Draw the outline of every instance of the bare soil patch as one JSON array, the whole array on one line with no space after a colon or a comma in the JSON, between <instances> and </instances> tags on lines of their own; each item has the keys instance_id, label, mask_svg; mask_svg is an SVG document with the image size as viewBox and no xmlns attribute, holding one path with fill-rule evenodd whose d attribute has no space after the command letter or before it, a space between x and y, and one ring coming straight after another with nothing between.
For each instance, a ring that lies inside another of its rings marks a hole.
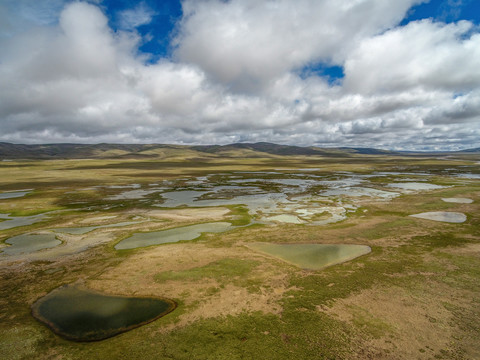
<instances>
[{"instance_id":1,"label":"bare soil patch","mask_svg":"<svg viewBox=\"0 0 480 360\"><path fill-rule=\"evenodd\" d=\"M221 207L217 208L208 208L208 210L201 208L174 209L164 210L152 210L148 211L145 215L156 218L160 219L183 222L186 221L191 221L214 220L223 219L230 211L229 209Z\"/></svg>"},{"instance_id":2,"label":"bare soil patch","mask_svg":"<svg viewBox=\"0 0 480 360\"><path fill-rule=\"evenodd\" d=\"M354 326L359 332L359 337L354 343L358 347L355 351L360 358L390 359L427 359L444 349L451 347L452 341L452 335L457 331L452 327L451 314L437 300L427 296L421 298L410 293L399 287L385 288L375 288L365 290L348 298L337 300L331 308L324 308L318 309Z\"/></svg>"},{"instance_id":3,"label":"bare soil patch","mask_svg":"<svg viewBox=\"0 0 480 360\"><path fill-rule=\"evenodd\" d=\"M87 284L90 288L108 293L127 294L137 296L156 296L165 297L176 300L181 300L187 311L181 315L180 320L175 326L181 326L202 318L206 318L258 311L278 314L282 311L279 302L284 292L288 290L287 275L276 267L267 263L262 263L253 269L243 281L251 281L254 285L252 289L242 286L236 285L235 281L225 284L220 284L214 279L207 277L193 281L188 279L159 282L154 280L156 274L166 271L180 271L201 267L216 261L227 258L231 258L255 260L263 258L242 247L220 248L211 248L199 243L186 246L182 244L175 244L152 247L147 250L133 255L117 266L109 269L93 280L89 280Z\"/></svg>"}]
</instances>

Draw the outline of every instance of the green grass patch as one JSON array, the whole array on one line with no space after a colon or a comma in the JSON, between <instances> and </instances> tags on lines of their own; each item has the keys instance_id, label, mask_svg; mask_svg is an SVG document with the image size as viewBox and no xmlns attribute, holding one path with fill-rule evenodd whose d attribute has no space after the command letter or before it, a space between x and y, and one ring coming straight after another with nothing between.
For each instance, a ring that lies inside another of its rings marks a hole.
<instances>
[{"instance_id":1,"label":"green grass patch","mask_svg":"<svg viewBox=\"0 0 480 360\"><path fill-rule=\"evenodd\" d=\"M471 240L464 237L460 237L455 234L448 232L439 232L423 236L416 236L412 238L410 243L415 246L421 246L427 248L431 250L439 248L464 246L463 245L473 242Z\"/></svg>"},{"instance_id":2,"label":"green grass patch","mask_svg":"<svg viewBox=\"0 0 480 360\"><path fill-rule=\"evenodd\" d=\"M356 233L356 236L372 240L380 239L381 238L391 236L399 236L399 230L403 227L409 227L415 225L415 221L410 218L402 218L382 223L378 224L373 227L367 229Z\"/></svg>"},{"instance_id":3,"label":"green grass patch","mask_svg":"<svg viewBox=\"0 0 480 360\"><path fill-rule=\"evenodd\" d=\"M100 358L123 359L152 359L201 360L205 359L226 360L254 359L271 360L312 359L332 359L345 358L349 351L349 346L346 341L347 331L342 323L321 314L305 314L287 315L284 319L272 314L254 313L243 313L238 316L232 316L204 319L167 333L156 333L156 322L101 342L85 344L79 344L60 341L56 344L56 350L61 354L67 355L69 359L96 359ZM41 353L47 350L37 349ZM170 314L158 321L166 319Z\"/></svg>"},{"instance_id":4,"label":"green grass patch","mask_svg":"<svg viewBox=\"0 0 480 360\"><path fill-rule=\"evenodd\" d=\"M251 221L251 216L249 215L248 208L247 208L243 206L225 206L231 210L230 217L231 215L231 220L228 221L234 226L243 226L248 225Z\"/></svg>"},{"instance_id":5,"label":"green grass patch","mask_svg":"<svg viewBox=\"0 0 480 360\"><path fill-rule=\"evenodd\" d=\"M233 283L238 282L238 278L242 278L242 283L253 269L261 263L253 260L247 260L230 258L226 258L208 264L204 266L180 271L167 271L155 275L155 281L159 282L172 281L198 281L207 278L216 280L220 283L224 283L228 282Z\"/></svg>"},{"instance_id":6,"label":"green grass patch","mask_svg":"<svg viewBox=\"0 0 480 360\"><path fill-rule=\"evenodd\" d=\"M383 337L389 333L394 333L394 327L386 322L379 318L375 317L366 310L358 306L349 306L350 310L353 315L353 323L356 327L361 329L370 336L375 339L379 339Z\"/></svg>"}]
</instances>

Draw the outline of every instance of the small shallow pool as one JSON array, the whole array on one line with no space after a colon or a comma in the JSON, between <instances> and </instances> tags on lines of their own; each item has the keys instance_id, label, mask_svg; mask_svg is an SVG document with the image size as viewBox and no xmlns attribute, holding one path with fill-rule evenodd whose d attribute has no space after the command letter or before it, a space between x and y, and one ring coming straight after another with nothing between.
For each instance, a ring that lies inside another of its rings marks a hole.
<instances>
[{"instance_id":1,"label":"small shallow pool","mask_svg":"<svg viewBox=\"0 0 480 360\"><path fill-rule=\"evenodd\" d=\"M313 270L318 270L333 265L348 261L371 252L370 246L358 245L330 244L285 244L263 243L254 243L247 246L254 250L274 257L304 269Z\"/></svg>"},{"instance_id":2,"label":"small shallow pool","mask_svg":"<svg viewBox=\"0 0 480 360\"><path fill-rule=\"evenodd\" d=\"M2 254L13 255L35 252L40 250L54 247L60 245L61 241L56 238L55 234L51 233L46 233L44 234L24 234L12 237L6 240L5 243L11 245L2 249Z\"/></svg>"},{"instance_id":3,"label":"small shallow pool","mask_svg":"<svg viewBox=\"0 0 480 360\"><path fill-rule=\"evenodd\" d=\"M231 224L227 222L217 222L213 223L198 224L158 231L140 233L136 233L115 245L115 249L119 250L130 249L149 246L188 240L193 240L201 236L202 233L219 233L224 232L233 228Z\"/></svg>"}]
</instances>

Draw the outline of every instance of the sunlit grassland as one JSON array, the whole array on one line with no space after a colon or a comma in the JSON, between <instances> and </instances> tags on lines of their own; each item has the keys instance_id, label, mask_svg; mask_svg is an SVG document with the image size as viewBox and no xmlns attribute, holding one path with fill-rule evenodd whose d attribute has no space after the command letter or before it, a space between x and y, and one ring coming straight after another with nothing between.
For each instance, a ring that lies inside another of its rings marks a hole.
<instances>
[{"instance_id":1,"label":"sunlit grassland","mask_svg":"<svg viewBox=\"0 0 480 360\"><path fill-rule=\"evenodd\" d=\"M69 224L94 216L116 215L116 222L131 218L138 212L152 210L158 194L147 195L143 200L105 200L116 191L103 186L138 184L143 187L161 180L181 181L186 178L216 174L220 184L223 174L238 171L277 171L281 169L317 168L313 174L335 177L334 172L343 170L368 175L375 171L415 171L435 174L429 182L449 187L430 191L403 195L390 201L364 201L343 222L322 226L257 224L219 234L205 234L193 241L156 249L150 258L150 248L124 251L114 251L113 244L133 233L131 229L115 229L115 240L68 257L44 261L4 263L0 265L0 357L7 359L54 358L79 359L262 359L405 358L474 359L479 353L480 322L478 315L480 288L478 264L480 260L480 181L447 177L449 168L478 173L479 167L469 159L449 159L376 156L320 157L263 155L234 151L222 156L192 152L166 151L156 158L121 159L15 161L1 164L0 191L34 189L23 198L0 200L0 212L23 216L58 210L42 222L23 227L0 231L0 240L26 232ZM107 287L111 293L126 295L132 290L144 295L170 296L161 290L177 286L185 290L173 298L178 304L177 310L154 322L107 340L91 343L75 343L56 336L30 316L30 304L58 286L75 282ZM319 271L307 271L247 249L252 242L357 244L371 246L372 253ZM207 306L215 307L243 292L282 310L278 312L259 310L253 305L217 316L190 316ZM464 212L468 218L464 224L447 224L412 218L410 214L439 210ZM229 206L229 218L234 226L247 225L251 219L245 206ZM443 197L465 197L475 200L472 204L443 203ZM171 220L148 225L148 229L173 227L178 223ZM382 189L396 177L375 178L374 185ZM178 250L171 263L161 249ZM389 310L405 313L405 319L384 314ZM398 299L388 303L381 296L396 293ZM277 295L275 284L282 282L284 289ZM401 350L405 342L410 342L412 349ZM414 321L416 317L427 321L425 326ZM432 339L421 337L426 330Z\"/></svg>"}]
</instances>

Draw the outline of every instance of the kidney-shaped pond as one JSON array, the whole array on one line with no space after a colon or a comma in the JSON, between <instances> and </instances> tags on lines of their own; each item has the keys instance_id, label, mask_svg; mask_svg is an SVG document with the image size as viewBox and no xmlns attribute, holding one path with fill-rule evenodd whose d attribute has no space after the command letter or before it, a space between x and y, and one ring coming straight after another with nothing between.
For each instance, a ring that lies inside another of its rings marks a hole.
<instances>
[{"instance_id":1,"label":"kidney-shaped pond","mask_svg":"<svg viewBox=\"0 0 480 360\"><path fill-rule=\"evenodd\" d=\"M252 249L274 257L304 269L317 270L336 264L351 260L362 255L369 253L372 249L368 246L361 245L325 244L284 244L262 243L255 243L248 246Z\"/></svg>"},{"instance_id":2,"label":"kidney-shaped pond","mask_svg":"<svg viewBox=\"0 0 480 360\"><path fill-rule=\"evenodd\" d=\"M105 339L135 328L155 320L174 310L176 306L175 302L167 299L114 296L101 294L72 285L66 285L54 290L33 304L32 313L35 318L45 324L55 333L67 339L75 341L96 341Z\"/></svg>"}]
</instances>

